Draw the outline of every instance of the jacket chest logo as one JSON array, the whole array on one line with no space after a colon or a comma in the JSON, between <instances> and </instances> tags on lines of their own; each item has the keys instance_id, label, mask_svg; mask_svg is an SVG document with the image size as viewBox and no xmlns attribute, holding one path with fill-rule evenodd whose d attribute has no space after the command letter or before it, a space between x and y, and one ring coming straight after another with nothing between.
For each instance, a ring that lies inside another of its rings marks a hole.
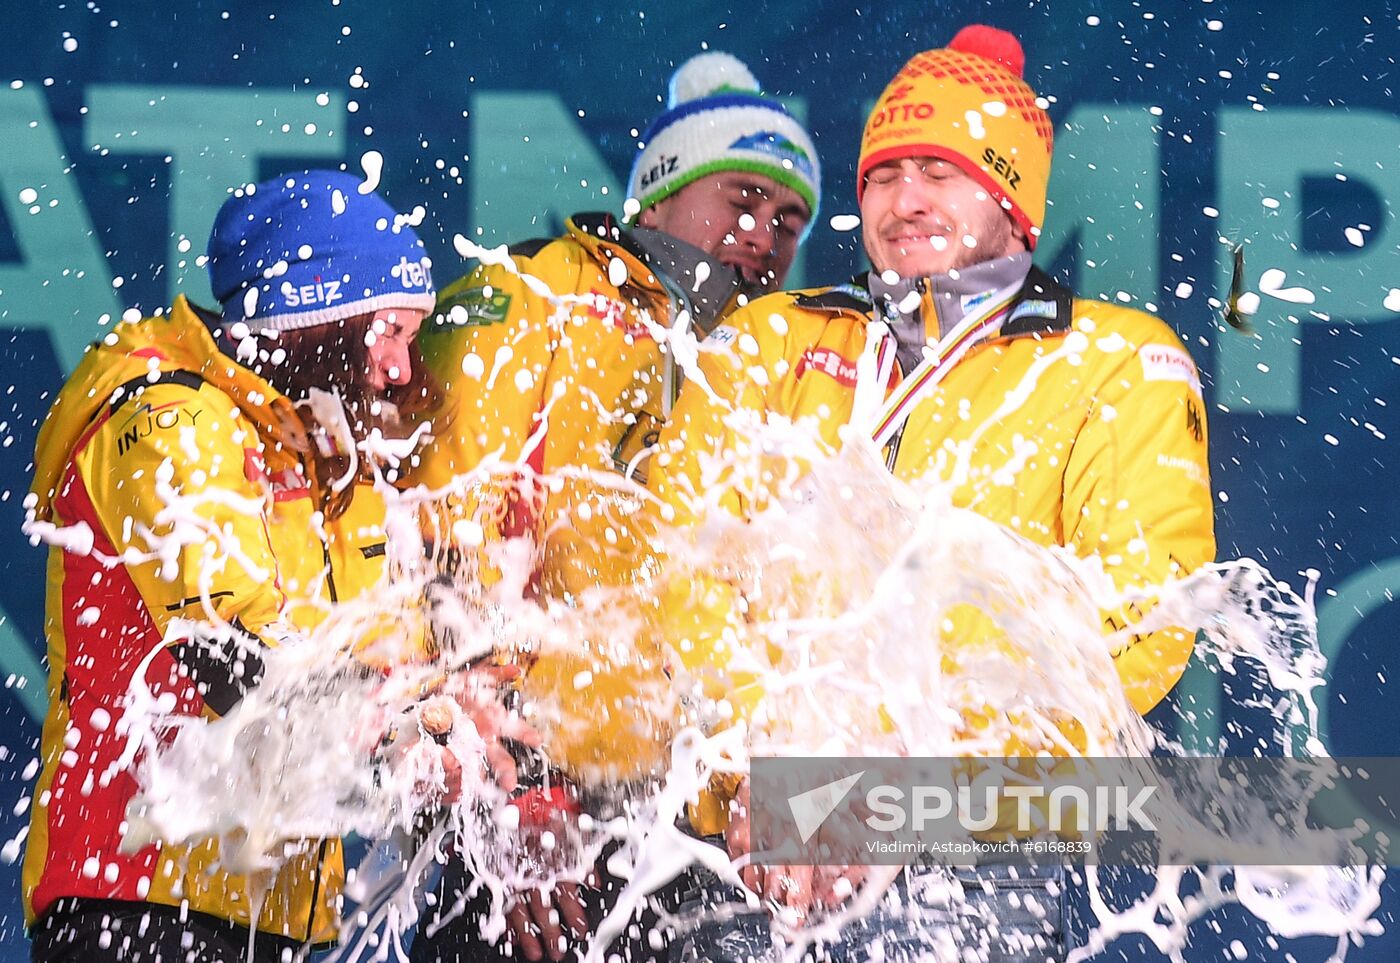
<instances>
[{"instance_id":1,"label":"jacket chest logo","mask_svg":"<svg viewBox=\"0 0 1400 963\"><path fill-rule=\"evenodd\" d=\"M178 401L159 406L142 404L120 425L117 443L118 456L122 456L141 440L149 436L156 431L169 431L181 425L194 426L203 411L184 409Z\"/></svg>"},{"instance_id":2,"label":"jacket chest logo","mask_svg":"<svg viewBox=\"0 0 1400 963\"><path fill-rule=\"evenodd\" d=\"M807 350L797 365L796 377L800 379L810 370L827 375L845 387L854 387L857 382L857 369L856 362L847 359L832 349L819 347Z\"/></svg>"}]
</instances>

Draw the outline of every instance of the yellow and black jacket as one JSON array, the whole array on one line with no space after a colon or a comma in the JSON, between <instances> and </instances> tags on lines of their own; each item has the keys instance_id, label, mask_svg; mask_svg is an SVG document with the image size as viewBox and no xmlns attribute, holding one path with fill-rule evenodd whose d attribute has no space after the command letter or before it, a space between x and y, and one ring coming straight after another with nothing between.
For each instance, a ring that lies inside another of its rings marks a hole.
<instances>
[{"instance_id":1,"label":"yellow and black jacket","mask_svg":"<svg viewBox=\"0 0 1400 963\"><path fill-rule=\"evenodd\" d=\"M231 624L261 644L275 645L284 632L309 629L323 617L329 604L357 595L376 582L383 571L384 503L369 485L359 485L347 511L334 521L324 520L305 460L309 442L291 403L267 382L219 351L201 315L180 297L168 315L120 325L88 353L61 391L39 436L35 458L34 521L58 526L49 552L47 611L50 709L43 728L42 761L23 870L26 919L32 926L59 898L86 897L179 905L269 932L317 942L335 939L343 866L339 840L309 841L274 881L254 919L250 879L219 870L217 844L148 847L131 856L118 853L125 811L136 787L129 772L110 770L125 745L117 732L122 700L143 657L165 644L146 672L146 682L172 694L181 713L216 714L238 700L240 683L203 666L198 688L174 652L180 641L165 634L174 618Z\"/></svg>"}]
</instances>

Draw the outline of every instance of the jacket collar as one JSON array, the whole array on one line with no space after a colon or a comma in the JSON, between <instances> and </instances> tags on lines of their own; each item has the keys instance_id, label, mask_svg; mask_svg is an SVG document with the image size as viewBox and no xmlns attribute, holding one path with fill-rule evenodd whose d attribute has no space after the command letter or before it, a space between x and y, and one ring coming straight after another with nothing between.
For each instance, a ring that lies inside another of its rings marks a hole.
<instances>
[{"instance_id":1,"label":"jacket collar","mask_svg":"<svg viewBox=\"0 0 1400 963\"><path fill-rule=\"evenodd\" d=\"M623 286L640 289L654 295L666 293L663 284L649 265L647 253L612 214L604 212L584 212L567 219L566 228L569 235L589 252L591 256L605 265L614 257L621 259L627 268L627 280Z\"/></svg>"},{"instance_id":2,"label":"jacket collar","mask_svg":"<svg viewBox=\"0 0 1400 963\"><path fill-rule=\"evenodd\" d=\"M831 313L845 313L868 314L874 310L873 300L865 284L865 275L855 277L848 283L808 293L799 294L793 299L796 305L807 310Z\"/></svg>"},{"instance_id":3,"label":"jacket collar","mask_svg":"<svg viewBox=\"0 0 1400 963\"><path fill-rule=\"evenodd\" d=\"M897 328L902 324L913 323L918 329L918 342L922 345L926 319L932 321L926 326L944 335L996 293L1009 288L1017 290L1022 286L1032 264L1029 252L1016 253L976 263L953 272L913 278L895 278L892 283L873 271L866 276L872 299L884 307L887 315Z\"/></svg>"},{"instance_id":4,"label":"jacket collar","mask_svg":"<svg viewBox=\"0 0 1400 963\"><path fill-rule=\"evenodd\" d=\"M1071 327L1074 295L1071 290L1057 283L1039 268L1033 265L998 336L1002 338L1063 333ZM868 318L874 314L875 307L867 285L868 275L859 275L846 284L796 296L793 302L802 309L837 314L860 314Z\"/></svg>"},{"instance_id":5,"label":"jacket collar","mask_svg":"<svg viewBox=\"0 0 1400 963\"><path fill-rule=\"evenodd\" d=\"M737 274L724 266L711 263L709 277L700 285L699 298L692 297L694 271L704 253L662 232L650 232L669 243L648 242L627 229L611 214L604 212L584 212L573 215L566 224L569 234L597 260L606 264L613 257L619 257L627 268L627 281L620 287L638 289L653 299L673 299L690 314L696 327L706 333L731 309L740 290Z\"/></svg>"},{"instance_id":6,"label":"jacket collar","mask_svg":"<svg viewBox=\"0 0 1400 963\"><path fill-rule=\"evenodd\" d=\"M1074 294L1070 289L1059 284L1039 268L1033 265L999 334L1003 338L1031 335L1061 334L1068 331L1072 325Z\"/></svg>"},{"instance_id":7,"label":"jacket collar","mask_svg":"<svg viewBox=\"0 0 1400 963\"><path fill-rule=\"evenodd\" d=\"M624 256L640 265L646 265L646 252L630 235L612 214L605 212L582 212L574 215L566 221L566 229L571 236L591 252L605 251L610 255Z\"/></svg>"},{"instance_id":8,"label":"jacket collar","mask_svg":"<svg viewBox=\"0 0 1400 963\"><path fill-rule=\"evenodd\" d=\"M643 250L646 262L663 282L668 280L677 288L674 292L690 310L694 324L707 335L713 329L719 318L729 310L741 290L741 278L736 270L712 258L704 251L668 233L651 228L635 227L630 232L631 239Z\"/></svg>"}]
</instances>

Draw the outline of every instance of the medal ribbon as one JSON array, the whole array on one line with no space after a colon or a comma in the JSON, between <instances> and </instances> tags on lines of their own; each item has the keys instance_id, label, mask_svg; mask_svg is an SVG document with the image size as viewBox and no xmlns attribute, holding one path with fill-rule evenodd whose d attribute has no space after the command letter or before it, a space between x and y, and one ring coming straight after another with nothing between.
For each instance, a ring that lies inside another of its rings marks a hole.
<instances>
[{"instance_id":1,"label":"medal ribbon","mask_svg":"<svg viewBox=\"0 0 1400 963\"><path fill-rule=\"evenodd\" d=\"M1016 301L1021 285L1002 290L992 297L989 306L982 311L967 316L933 347L924 359L897 387L885 401L870 434L882 448L905 422L912 410L972 347L999 329ZM887 341L895 340L886 334Z\"/></svg>"}]
</instances>

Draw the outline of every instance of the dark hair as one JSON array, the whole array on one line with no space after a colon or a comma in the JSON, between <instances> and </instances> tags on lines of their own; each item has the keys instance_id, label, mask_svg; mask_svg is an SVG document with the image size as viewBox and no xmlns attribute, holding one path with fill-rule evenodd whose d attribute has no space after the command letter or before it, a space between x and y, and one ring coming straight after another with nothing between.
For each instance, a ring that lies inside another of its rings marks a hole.
<instances>
[{"instance_id":1,"label":"dark hair","mask_svg":"<svg viewBox=\"0 0 1400 963\"><path fill-rule=\"evenodd\" d=\"M306 401L312 388L339 390L355 441L364 440L376 426L386 436L402 435L402 418L433 410L441 401L441 388L426 368L415 340L409 347L410 373L408 382L378 390L371 386L369 348L366 342L375 315L372 311L325 324L278 332L274 336L260 334L258 356L248 366L294 402ZM339 517L348 507L355 488L352 484L337 494L330 491L330 482L350 469L351 459L348 454L325 455L313 444L312 459L323 500L322 509L330 520ZM309 433L318 427L308 422L310 415L298 409Z\"/></svg>"}]
</instances>

